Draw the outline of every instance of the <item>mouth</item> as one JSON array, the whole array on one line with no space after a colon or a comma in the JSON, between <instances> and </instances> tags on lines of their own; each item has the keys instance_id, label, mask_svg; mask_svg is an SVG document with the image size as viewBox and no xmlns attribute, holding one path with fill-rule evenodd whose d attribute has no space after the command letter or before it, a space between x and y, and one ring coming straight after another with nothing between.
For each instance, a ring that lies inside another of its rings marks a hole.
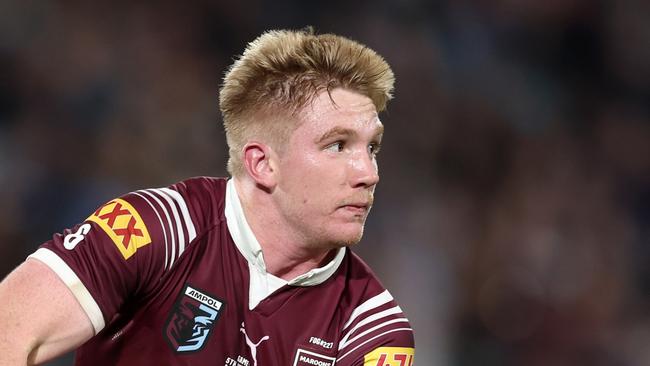
<instances>
[{"instance_id":1,"label":"mouth","mask_svg":"<svg viewBox=\"0 0 650 366\"><path fill-rule=\"evenodd\" d=\"M340 207L343 209L347 211L351 212L355 214L365 214L369 211L370 205L369 203L359 202L357 203L348 203Z\"/></svg>"}]
</instances>

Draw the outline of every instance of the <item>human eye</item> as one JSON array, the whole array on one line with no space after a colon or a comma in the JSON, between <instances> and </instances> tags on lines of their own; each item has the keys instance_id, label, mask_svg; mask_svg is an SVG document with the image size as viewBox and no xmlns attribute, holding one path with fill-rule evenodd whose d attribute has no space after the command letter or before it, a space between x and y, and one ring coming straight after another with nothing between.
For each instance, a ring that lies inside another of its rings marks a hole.
<instances>
[{"instance_id":1,"label":"human eye","mask_svg":"<svg viewBox=\"0 0 650 366\"><path fill-rule=\"evenodd\" d=\"M374 157L377 156L377 155L381 149L381 145L378 143L372 143L368 145L368 151L370 155Z\"/></svg>"},{"instance_id":2,"label":"human eye","mask_svg":"<svg viewBox=\"0 0 650 366\"><path fill-rule=\"evenodd\" d=\"M342 152L345 146L345 145L343 141L336 141L336 142L329 144L325 149L326 151L335 152Z\"/></svg>"}]
</instances>

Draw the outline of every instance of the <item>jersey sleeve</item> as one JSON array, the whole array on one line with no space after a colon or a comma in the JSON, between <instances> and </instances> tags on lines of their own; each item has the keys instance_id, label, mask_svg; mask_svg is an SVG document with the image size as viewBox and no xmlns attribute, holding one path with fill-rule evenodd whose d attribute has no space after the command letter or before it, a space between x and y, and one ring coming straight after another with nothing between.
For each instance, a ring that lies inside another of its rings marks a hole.
<instances>
[{"instance_id":1,"label":"jersey sleeve","mask_svg":"<svg viewBox=\"0 0 650 366\"><path fill-rule=\"evenodd\" d=\"M413 330L408 320L399 306L387 290L367 300L354 309L350 317L343 327L342 337L338 346L337 366L413 366L415 348Z\"/></svg>"},{"instance_id":2,"label":"jersey sleeve","mask_svg":"<svg viewBox=\"0 0 650 366\"><path fill-rule=\"evenodd\" d=\"M200 215L188 206L187 189L186 184L181 183L167 188L149 189L133 192L112 200L102 205L83 222L54 236L29 257L41 261L50 267L68 286L90 319L96 334L103 329L128 301L136 300L154 292L161 280L197 236L197 219Z\"/></svg>"}]
</instances>

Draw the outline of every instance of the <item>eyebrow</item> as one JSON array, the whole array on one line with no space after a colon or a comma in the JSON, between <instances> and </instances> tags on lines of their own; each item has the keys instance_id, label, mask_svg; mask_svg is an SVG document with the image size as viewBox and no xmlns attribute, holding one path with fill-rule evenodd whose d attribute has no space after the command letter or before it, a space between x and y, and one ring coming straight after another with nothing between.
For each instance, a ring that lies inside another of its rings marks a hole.
<instances>
[{"instance_id":1,"label":"eyebrow","mask_svg":"<svg viewBox=\"0 0 650 366\"><path fill-rule=\"evenodd\" d=\"M337 136L354 136L358 135L357 131L347 128L336 126L329 130L320 137L316 139L316 143L318 144L331 138ZM384 131L383 125L381 125L376 129L375 136L382 135Z\"/></svg>"}]
</instances>

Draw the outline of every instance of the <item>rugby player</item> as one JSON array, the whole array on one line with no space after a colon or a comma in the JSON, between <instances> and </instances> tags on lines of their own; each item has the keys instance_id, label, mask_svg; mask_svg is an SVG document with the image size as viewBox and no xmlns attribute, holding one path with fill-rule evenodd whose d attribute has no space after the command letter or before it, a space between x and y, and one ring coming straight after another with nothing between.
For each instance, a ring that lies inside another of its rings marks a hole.
<instances>
[{"instance_id":1,"label":"rugby player","mask_svg":"<svg viewBox=\"0 0 650 366\"><path fill-rule=\"evenodd\" d=\"M219 95L229 151L229 178L195 177L164 188L137 190L105 203L81 223L54 236L31 255L0 284L0 365L20 365L40 363L76 348L76 365L345 366L413 366L414 333L400 307L365 263L348 248L360 240L379 177L376 158L384 131L378 115L391 97L395 77L384 59L367 47L340 36L303 31L267 31L251 43L226 73Z\"/></svg>"}]
</instances>

